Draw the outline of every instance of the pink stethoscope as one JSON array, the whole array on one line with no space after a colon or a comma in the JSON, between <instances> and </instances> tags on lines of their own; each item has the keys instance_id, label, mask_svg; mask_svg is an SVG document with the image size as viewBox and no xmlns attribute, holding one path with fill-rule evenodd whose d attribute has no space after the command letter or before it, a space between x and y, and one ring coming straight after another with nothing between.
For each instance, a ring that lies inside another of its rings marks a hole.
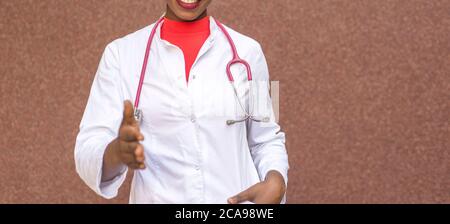
<instances>
[{"instance_id":1,"label":"pink stethoscope","mask_svg":"<svg viewBox=\"0 0 450 224\"><path fill-rule=\"evenodd\" d=\"M240 58L237 52L236 47L231 37L224 27L221 23L214 19L216 23L226 37L230 45L232 51L233 57L228 63L226 67L226 72L229 80L232 86L239 105L245 114L243 118L236 120L227 120L226 123L228 125L232 125L236 123L243 122L249 120L249 119L258 122L269 122L270 118L268 117L264 117L259 119L252 115L252 112L246 110L238 96L237 90L234 84L234 80L233 76L231 72L231 66L237 64L244 65L247 73L247 79L249 83L249 95L251 95L252 81L252 77L251 68L249 64L244 60ZM142 112L139 108L140 97L144 80L145 78L149 55L153 39L157 29L164 19L162 16L156 23L153 28L151 32L148 40L143 63L136 95L135 99L134 108L134 115L136 120L140 123L142 120ZM249 97L249 102L252 106L252 111L254 106L252 97Z\"/></svg>"}]
</instances>

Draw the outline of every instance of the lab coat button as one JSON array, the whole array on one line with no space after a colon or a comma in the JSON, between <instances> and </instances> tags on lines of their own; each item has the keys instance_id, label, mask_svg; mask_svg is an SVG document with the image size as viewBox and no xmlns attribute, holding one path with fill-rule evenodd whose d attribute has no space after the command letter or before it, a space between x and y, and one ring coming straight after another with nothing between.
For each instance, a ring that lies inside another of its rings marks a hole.
<instances>
[{"instance_id":1,"label":"lab coat button","mask_svg":"<svg viewBox=\"0 0 450 224\"><path fill-rule=\"evenodd\" d=\"M191 122L194 123L196 122L196 119L193 115L191 118Z\"/></svg>"}]
</instances>

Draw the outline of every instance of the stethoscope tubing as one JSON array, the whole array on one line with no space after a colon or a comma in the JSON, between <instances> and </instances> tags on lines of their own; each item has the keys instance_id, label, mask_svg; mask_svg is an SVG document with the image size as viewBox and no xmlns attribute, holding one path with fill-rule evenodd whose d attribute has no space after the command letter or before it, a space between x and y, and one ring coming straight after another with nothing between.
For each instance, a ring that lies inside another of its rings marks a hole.
<instances>
[{"instance_id":1,"label":"stethoscope tubing","mask_svg":"<svg viewBox=\"0 0 450 224\"><path fill-rule=\"evenodd\" d=\"M226 68L226 72L228 79L232 86L239 105L245 114L244 118L237 120L226 120L227 125L230 125L250 119L257 122L268 122L269 118L265 117L261 119L258 119L250 114L254 111L247 111L239 98L237 90L234 83L234 78L231 71L231 66L236 64L240 64L245 66L247 74L247 79L249 83L249 94L252 94L251 90L252 86L252 75L251 68L248 62L240 58L237 51L235 44L230 35L223 25L214 19L215 22L225 36L231 48L232 53L233 57L227 64ZM164 20L164 15L156 22L150 34L148 39L145 53L138 86L135 98L134 107L134 115L136 119L139 123L142 119L142 113L139 107L141 93L146 74L146 71L150 55L151 46L156 33L157 29ZM251 103L253 107L253 99L249 99Z\"/></svg>"}]
</instances>

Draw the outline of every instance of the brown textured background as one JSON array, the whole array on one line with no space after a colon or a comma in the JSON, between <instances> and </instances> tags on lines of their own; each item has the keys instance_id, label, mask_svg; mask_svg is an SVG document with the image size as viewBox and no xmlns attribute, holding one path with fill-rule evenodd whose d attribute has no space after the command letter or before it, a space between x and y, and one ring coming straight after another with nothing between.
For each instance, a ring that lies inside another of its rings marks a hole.
<instances>
[{"instance_id":1,"label":"brown textured background","mask_svg":"<svg viewBox=\"0 0 450 224\"><path fill-rule=\"evenodd\" d=\"M279 80L281 85L281 124L287 135L287 145L291 164L288 203L450 203L450 0L214 0L210 8L210 13L227 25L260 41L265 51L273 80ZM107 43L153 22L164 10L164 0L0 0L0 194L0 203L128 203L129 182L121 189L119 198L109 201L103 200L87 188L75 172L73 157L74 142L92 81L102 52Z\"/></svg>"}]
</instances>

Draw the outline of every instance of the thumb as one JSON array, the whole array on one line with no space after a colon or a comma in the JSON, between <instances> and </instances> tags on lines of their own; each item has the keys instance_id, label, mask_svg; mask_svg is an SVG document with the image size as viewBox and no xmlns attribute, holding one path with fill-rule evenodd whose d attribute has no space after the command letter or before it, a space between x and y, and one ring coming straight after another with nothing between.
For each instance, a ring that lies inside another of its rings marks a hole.
<instances>
[{"instance_id":1,"label":"thumb","mask_svg":"<svg viewBox=\"0 0 450 224\"><path fill-rule=\"evenodd\" d=\"M130 125L135 124L134 109L132 104L131 101L127 100L124 103L123 119L123 123L129 124Z\"/></svg>"},{"instance_id":2,"label":"thumb","mask_svg":"<svg viewBox=\"0 0 450 224\"><path fill-rule=\"evenodd\" d=\"M255 186L252 186L246 190L228 199L228 203L231 204L239 204L243 202L251 201L254 199L255 191Z\"/></svg>"}]
</instances>

